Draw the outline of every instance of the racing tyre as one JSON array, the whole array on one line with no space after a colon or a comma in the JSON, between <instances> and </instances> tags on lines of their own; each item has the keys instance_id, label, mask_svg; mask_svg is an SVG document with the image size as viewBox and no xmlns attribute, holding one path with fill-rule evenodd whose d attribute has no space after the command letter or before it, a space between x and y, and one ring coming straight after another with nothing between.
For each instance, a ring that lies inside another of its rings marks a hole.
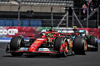
<instances>
[{"instance_id":1,"label":"racing tyre","mask_svg":"<svg viewBox=\"0 0 100 66\"><path fill-rule=\"evenodd\" d=\"M68 52L68 46L66 40L66 38L60 37L61 38L56 38L54 45L54 50L58 51L58 52L57 56L61 57L59 56L63 57L66 57Z\"/></svg>"},{"instance_id":2,"label":"racing tyre","mask_svg":"<svg viewBox=\"0 0 100 66\"><path fill-rule=\"evenodd\" d=\"M24 54L22 53L11 53L12 56L22 56Z\"/></svg>"},{"instance_id":3,"label":"racing tyre","mask_svg":"<svg viewBox=\"0 0 100 66\"><path fill-rule=\"evenodd\" d=\"M87 48L87 44L84 38L85 37L76 37L73 44L73 50L75 53L76 54L86 54Z\"/></svg>"},{"instance_id":4,"label":"racing tyre","mask_svg":"<svg viewBox=\"0 0 100 66\"><path fill-rule=\"evenodd\" d=\"M89 48L90 51L98 51L98 41L97 36L91 36L89 40L89 44L95 47L91 48L93 47Z\"/></svg>"},{"instance_id":5,"label":"racing tyre","mask_svg":"<svg viewBox=\"0 0 100 66\"><path fill-rule=\"evenodd\" d=\"M19 36L16 36L12 38L10 44L10 50L15 51L19 49L23 44L22 42L25 40L23 38Z\"/></svg>"}]
</instances>

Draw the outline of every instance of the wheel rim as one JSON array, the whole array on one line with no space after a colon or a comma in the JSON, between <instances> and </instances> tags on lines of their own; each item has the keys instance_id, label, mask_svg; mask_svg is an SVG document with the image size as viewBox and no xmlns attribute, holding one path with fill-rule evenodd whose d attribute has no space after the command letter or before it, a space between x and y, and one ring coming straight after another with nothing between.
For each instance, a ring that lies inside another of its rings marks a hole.
<instances>
[{"instance_id":1,"label":"wheel rim","mask_svg":"<svg viewBox=\"0 0 100 66\"><path fill-rule=\"evenodd\" d=\"M68 51L67 41L66 43L65 41L64 46L64 50L66 54Z\"/></svg>"},{"instance_id":2,"label":"wheel rim","mask_svg":"<svg viewBox=\"0 0 100 66\"><path fill-rule=\"evenodd\" d=\"M66 43L65 41L64 45L62 44L61 43L60 52L64 52L67 53L68 51L67 41Z\"/></svg>"},{"instance_id":3,"label":"wheel rim","mask_svg":"<svg viewBox=\"0 0 100 66\"><path fill-rule=\"evenodd\" d=\"M61 44L60 51L61 52L63 52L63 44Z\"/></svg>"}]
</instances>

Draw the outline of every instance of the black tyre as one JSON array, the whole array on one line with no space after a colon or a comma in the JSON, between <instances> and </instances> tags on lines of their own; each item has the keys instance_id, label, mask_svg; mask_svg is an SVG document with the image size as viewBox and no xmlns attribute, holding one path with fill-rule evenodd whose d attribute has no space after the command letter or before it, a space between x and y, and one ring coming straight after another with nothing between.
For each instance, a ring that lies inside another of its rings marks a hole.
<instances>
[{"instance_id":1,"label":"black tyre","mask_svg":"<svg viewBox=\"0 0 100 66\"><path fill-rule=\"evenodd\" d=\"M61 37L60 38L56 38L54 45L54 50L58 51L57 57L58 56L66 57L68 52L68 46L65 38Z\"/></svg>"},{"instance_id":2,"label":"black tyre","mask_svg":"<svg viewBox=\"0 0 100 66\"><path fill-rule=\"evenodd\" d=\"M90 51L98 51L98 41L97 36L91 36L89 40L89 44L95 46L93 48L89 48Z\"/></svg>"},{"instance_id":3,"label":"black tyre","mask_svg":"<svg viewBox=\"0 0 100 66\"><path fill-rule=\"evenodd\" d=\"M22 53L11 53L12 56L22 56L24 54Z\"/></svg>"},{"instance_id":4,"label":"black tyre","mask_svg":"<svg viewBox=\"0 0 100 66\"><path fill-rule=\"evenodd\" d=\"M22 42L25 40L23 38L19 36L16 36L12 38L10 44L10 50L15 51L19 49L23 44Z\"/></svg>"},{"instance_id":5,"label":"black tyre","mask_svg":"<svg viewBox=\"0 0 100 66\"><path fill-rule=\"evenodd\" d=\"M85 37L76 37L73 44L73 50L77 55L77 53L80 54L85 54L85 53L87 50L87 44L84 38Z\"/></svg>"}]
</instances>

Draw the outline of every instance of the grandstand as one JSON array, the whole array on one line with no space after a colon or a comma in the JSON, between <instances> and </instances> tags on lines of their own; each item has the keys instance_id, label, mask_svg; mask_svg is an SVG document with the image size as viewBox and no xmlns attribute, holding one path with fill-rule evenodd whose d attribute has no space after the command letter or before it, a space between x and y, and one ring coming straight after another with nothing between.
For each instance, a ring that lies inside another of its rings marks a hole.
<instances>
[{"instance_id":1,"label":"grandstand","mask_svg":"<svg viewBox=\"0 0 100 66\"><path fill-rule=\"evenodd\" d=\"M0 26L23 26L30 27L28 26L33 27L49 27L51 26L51 22L53 22L53 26L55 27L59 25L57 24L61 24L58 26L63 27L70 27L74 26L83 27L81 26L85 27L96 28L99 26L100 22L99 12L100 8L98 3L98 6L96 6L94 11L89 14L88 13L85 15L82 14L82 9L81 4L85 1L83 0L78 1L72 0L0 0ZM50 19L52 18L53 20ZM64 16L65 14L65 18ZM69 14L66 14L67 13Z\"/></svg>"}]
</instances>

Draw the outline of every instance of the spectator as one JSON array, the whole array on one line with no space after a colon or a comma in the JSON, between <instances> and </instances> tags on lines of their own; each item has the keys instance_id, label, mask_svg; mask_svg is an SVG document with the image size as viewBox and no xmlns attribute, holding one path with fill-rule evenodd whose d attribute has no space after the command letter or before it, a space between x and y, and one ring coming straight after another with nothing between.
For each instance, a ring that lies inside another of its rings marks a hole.
<instances>
[{"instance_id":1,"label":"spectator","mask_svg":"<svg viewBox=\"0 0 100 66\"><path fill-rule=\"evenodd\" d=\"M92 0L85 0L87 7L89 10L89 15L91 12L92 11L94 10L94 1Z\"/></svg>"},{"instance_id":2,"label":"spectator","mask_svg":"<svg viewBox=\"0 0 100 66\"><path fill-rule=\"evenodd\" d=\"M94 5L90 3L92 3L92 0L89 0L87 4L87 6L89 10L89 14L90 14L92 6Z\"/></svg>"},{"instance_id":3,"label":"spectator","mask_svg":"<svg viewBox=\"0 0 100 66\"><path fill-rule=\"evenodd\" d=\"M83 13L84 14L85 14L87 10L87 8L86 4L84 4L82 5Z\"/></svg>"},{"instance_id":4,"label":"spectator","mask_svg":"<svg viewBox=\"0 0 100 66\"><path fill-rule=\"evenodd\" d=\"M83 13L83 19L86 18L87 11L87 7L85 3L82 5Z\"/></svg>"}]
</instances>

